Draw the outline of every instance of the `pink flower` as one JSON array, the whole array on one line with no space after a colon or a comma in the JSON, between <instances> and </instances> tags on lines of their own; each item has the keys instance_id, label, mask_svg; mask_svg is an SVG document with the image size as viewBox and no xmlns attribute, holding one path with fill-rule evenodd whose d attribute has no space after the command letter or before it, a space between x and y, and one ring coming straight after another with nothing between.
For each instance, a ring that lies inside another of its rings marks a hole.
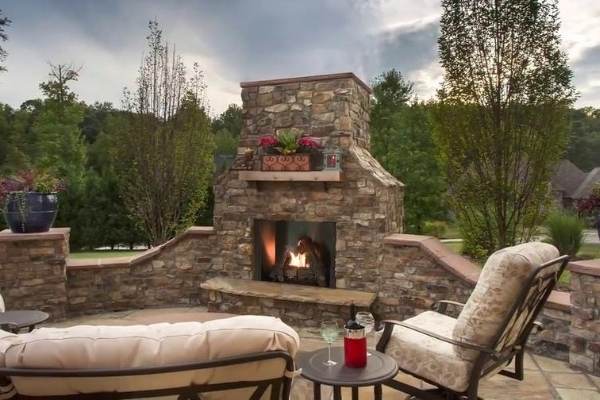
<instances>
[{"instance_id":1,"label":"pink flower","mask_svg":"<svg viewBox=\"0 0 600 400\"><path fill-rule=\"evenodd\" d=\"M299 145L305 148L312 149L316 149L321 148L321 146L318 141L314 138L309 136L305 136L301 138L300 138L298 142Z\"/></svg>"},{"instance_id":2,"label":"pink flower","mask_svg":"<svg viewBox=\"0 0 600 400\"><path fill-rule=\"evenodd\" d=\"M272 135L265 135L261 137L260 136L259 143L260 147L264 148L264 149L276 146L278 142L277 138Z\"/></svg>"}]
</instances>

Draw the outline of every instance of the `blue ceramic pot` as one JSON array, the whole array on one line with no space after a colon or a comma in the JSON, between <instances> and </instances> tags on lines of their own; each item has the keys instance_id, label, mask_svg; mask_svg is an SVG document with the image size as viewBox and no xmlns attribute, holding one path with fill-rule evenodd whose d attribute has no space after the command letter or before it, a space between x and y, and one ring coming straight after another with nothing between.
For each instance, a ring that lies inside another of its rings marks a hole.
<instances>
[{"instance_id":1,"label":"blue ceramic pot","mask_svg":"<svg viewBox=\"0 0 600 400\"><path fill-rule=\"evenodd\" d=\"M56 193L20 192L8 193L4 210L4 216L6 221L12 232L17 233L34 233L47 232L52 226L55 220L58 210L58 198Z\"/></svg>"}]
</instances>

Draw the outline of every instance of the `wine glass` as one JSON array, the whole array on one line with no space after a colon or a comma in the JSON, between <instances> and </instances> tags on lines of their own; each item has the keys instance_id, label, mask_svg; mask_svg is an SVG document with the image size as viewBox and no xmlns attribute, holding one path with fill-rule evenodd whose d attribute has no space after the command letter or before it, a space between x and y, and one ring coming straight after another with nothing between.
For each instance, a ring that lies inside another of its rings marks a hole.
<instances>
[{"instance_id":1,"label":"wine glass","mask_svg":"<svg viewBox=\"0 0 600 400\"><path fill-rule=\"evenodd\" d=\"M370 312L366 311L361 311L356 313L355 320L361 325L365 328L365 334L368 340L369 334L374 331L375 323L375 318ZM367 352L367 356L371 356L371 353Z\"/></svg>"},{"instance_id":2,"label":"wine glass","mask_svg":"<svg viewBox=\"0 0 600 400\"><path fill-rule=\"evenodd\" d=\"M328 320L321 323L320 333L324 341L328 343L328 360L323 363L328 366L333 366L338 364L331 359L331 346L334 341L338 338L339 332L339 328L337 322L334 320Z\"/></svg>"}]
</instances>

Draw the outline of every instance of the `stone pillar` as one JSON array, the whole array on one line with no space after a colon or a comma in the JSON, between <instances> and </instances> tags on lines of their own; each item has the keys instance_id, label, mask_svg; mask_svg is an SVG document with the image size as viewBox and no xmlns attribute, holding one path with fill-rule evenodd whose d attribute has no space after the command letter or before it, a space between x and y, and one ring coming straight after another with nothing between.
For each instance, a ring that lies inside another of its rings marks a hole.
<instances>
[{"instance_id":1,"label":"stone pillar","mask_svg":"<svg viewBox=\"0 0 600 400\"><path fill-rule=\"evenodd\" d=\"M571 287L572 317L570 331L571 336L569 360L571 364L595 375L600 375L600 259L573 262L568 265L571 272Z\"/></svg>"},{"instance_id":2,"label":"stone pillar","mask_svg":"<svg viewBox=\"0 0 600 400\"><path fill-rule=\"evenodd\" d=\"M4 299L7 310L26 309L42 310L49 313L52 320L64 319L66 315L67 296L66 287L66 259L69 253L69 228L53 228L49 232L32 234L16 234L6 230L0 232L0 292Z\"/></svg>"}]
</instances>

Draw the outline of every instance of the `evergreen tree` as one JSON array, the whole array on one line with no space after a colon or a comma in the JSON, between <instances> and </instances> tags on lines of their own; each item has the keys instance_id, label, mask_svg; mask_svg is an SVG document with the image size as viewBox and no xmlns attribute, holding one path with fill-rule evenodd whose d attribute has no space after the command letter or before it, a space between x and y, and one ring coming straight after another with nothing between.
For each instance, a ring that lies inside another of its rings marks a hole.
<instances>
[{"instance_id":1,"label":"evergreen tree","mask_svg":"<svg viewBox=\"0 0 600 400\"><path fill-rule=\"evenodd\" d=\"M406 185L404 201L405 221L405 231L413 233L422 233L425 221L445 218L445 185L440 168L436 160L428 105L413 101L413 84L405 80L400 72L393 69L377 77L373 84L374 103L371 113L371 151L386 169Z\"/></svg>"}]
</instances>

